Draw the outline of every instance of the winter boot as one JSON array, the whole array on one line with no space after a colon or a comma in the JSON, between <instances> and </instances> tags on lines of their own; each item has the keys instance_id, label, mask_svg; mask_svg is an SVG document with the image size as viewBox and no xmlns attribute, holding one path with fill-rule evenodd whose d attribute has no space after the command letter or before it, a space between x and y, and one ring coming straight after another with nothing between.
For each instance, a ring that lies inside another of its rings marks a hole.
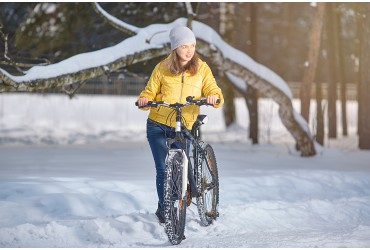
<instances>
[{"instance_id":1,"label":"winter boot","mask_svg":"<svg viewBox=\"0 0 370 250\"><path fill-rule=\"evenodd\" d=\"M156 212L155 213L158 218L159 222L161 223L165 223L164 216L164 212L163 207L162 209L160 205L158 202L158 207Z\"/></svg>"}]
</instances>

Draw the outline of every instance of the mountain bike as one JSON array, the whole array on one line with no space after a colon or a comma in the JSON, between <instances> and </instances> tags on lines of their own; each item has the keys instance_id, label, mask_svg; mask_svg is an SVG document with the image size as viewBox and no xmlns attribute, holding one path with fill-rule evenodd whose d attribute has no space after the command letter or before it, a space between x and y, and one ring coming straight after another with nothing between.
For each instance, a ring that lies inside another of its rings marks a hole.
<instances>
[{"instance_id":1,"label":"mountain bike","mask_svg":"<svg viewBox=\"0 0 370 250\"><path fill-rule=\"evenodd\" d=\"M202 226L209 226L219 215L218 211L219 199L219 181L217 164L214 152L212 147L201 139L200 126L206 124L208 119L207 115L198 115L198 116L190 132L182 122L182 112L181 108L190 105L208 105L205 99L195 100L190 96L186 98L186 103L177 103L171 104L161 101L149 101L144 107L156 107L162 105L173 109L176 116L175 137L167 139L168 152L165 163L166 164L164 190L164 208L165 228L170 242L174 245L180 244L184 238L184 234L186 217L186 208L191 205L193 198L196 198L196 203ZM179 148L173 148L174 143L180 144ZM188 150L188 141L190 144L190 150Z\"/></svg>"}]
</instances>

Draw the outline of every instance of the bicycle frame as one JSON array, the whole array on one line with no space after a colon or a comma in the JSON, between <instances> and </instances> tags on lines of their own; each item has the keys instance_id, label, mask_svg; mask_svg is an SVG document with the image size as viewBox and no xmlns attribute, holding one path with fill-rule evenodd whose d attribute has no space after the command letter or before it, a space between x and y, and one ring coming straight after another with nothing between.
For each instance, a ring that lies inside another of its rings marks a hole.
<instances>
[{"instance_id":1,"label":"bicycle frame","mask_svg":"<svg viewBox=\"0 0 370 250\"><path fill-rule=\"evenodd\" d=\"M191 193L198 195L198 192L196 186L195 178L194 174L193 165L188 159L190 159L188 150L187 145L187 139L189 139L194 146L196 144L196 140L181 122L181 107L175 107L176 113L175 138L167 138L167 144L170 150L180 150L184 157L183 168L183 178L182 185L183 183L182 194L182 198L184 198L185 193L187 189L187 184L189 180L191 189ZM180 142L180 149L175 149L171 148L171 145L176 142Z\"/></svg>"},{"instance_id":2,"label":"bicycle frame","mask_svg":"<svg viewBox=\"0 0 370 250\"><path fill-rule=\"evenodd\" d=\"M187 103L183 104L179 103L169 104L162 101L152 102L148 102L147 106L152 107L156 107L159 105L164 105L173 108L176 112L175 137L167 139L167 145L171 151L171 145L175 142L180 142L180 149L185 157L186 159L184 168L188 168L187 175L183 180L183 185L187 185L188 181L190 185L190 190L192 197L198 197L202 194L198 192L196 184L196 174L198 170L194 168L195 166L199 167L197 166L201 163L200 157L205 157L205 153L199 140L199 129L200 125L199 124L193 136L191 132L183 125L181 120L182 114L181 108L192 104L201 106L206 104L206 99L198 100L193 100L193 97L190 96L186 98ZM194 166L190 163L192 162L187 159L190 159L188 150L187 149L186 139L189 139L193 146L193 156ZM183 186L183 193L187 190L187 186ZM208 161L206 161L207 167L211 171ZM220 99L216 101L219 103ZM137 101L136 103L137 107L138 105ZM186 164L186 160L189 162ZM212 173L212 171L209 172Z\"/></svg>"},{"instance_id":3,"label":"bicycle frame","mask_svg":"<svg viewBox=\"0 0 370 250\"><path fill-rule=\"evenodd\" d=\"M186 170L187 174L182 176L186 178L183 179L183 187L182 191L185 192L187 189L186 185L189 181L192 198L194 197L198 197L202 194L198 190L196 183L196 175L197 171L194 167L199 165L201 161L199 157L205 157L204 153L205 154L199 141L199 133L194 135L182 124L181 119L182 115L181 114L181 107L177 106L173 108L176 110L176 118L175 137L167 139L167 145L171 151L171 145L176 142L181 142L181 148L177 150L181 150L185 157L185 165L183 165L184 169L182 170ZM190 157L189 152L187 152L187 143L186 139L190 140L190 141L193 146L193 159L194 165L189 161ZM211 168L210 167L207 160L207 168ZM200 125L197 129L199 130ZM184 197L184 193L182 194Z\"/></svg>"}]
</instances>

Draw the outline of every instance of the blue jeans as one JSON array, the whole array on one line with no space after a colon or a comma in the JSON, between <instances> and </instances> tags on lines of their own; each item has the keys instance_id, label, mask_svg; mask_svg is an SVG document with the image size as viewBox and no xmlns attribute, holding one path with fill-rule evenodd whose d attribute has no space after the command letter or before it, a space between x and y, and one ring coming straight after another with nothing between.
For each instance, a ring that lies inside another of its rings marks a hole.
<instances>
[{"instance_id":1,"label":"blue jeans","mask_svg":"<svg viewBox=\"0 0 370 250\"><path fill-rule=\"evenodd\" d=\"M155 164L156 172L156 185L159 204L163 209L164 195L164 190L165 168L165 159L168 152L168 147L166 143L166 138L175 138L175 129L171 127L164 125L148 119L147 122L147 138L151 149ZM171 148L180 148L180 143L175 143L171 145ZM189 146L187 146L187 150L189 150Z\"/></svg>"}]
</instances>

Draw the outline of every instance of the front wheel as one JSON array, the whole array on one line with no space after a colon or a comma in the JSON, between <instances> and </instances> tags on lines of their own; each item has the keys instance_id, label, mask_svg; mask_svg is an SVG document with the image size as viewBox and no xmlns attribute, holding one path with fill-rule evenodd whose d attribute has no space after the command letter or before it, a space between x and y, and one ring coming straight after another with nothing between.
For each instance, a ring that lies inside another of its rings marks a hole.
<instances>
[{"instance_id":1,"label":"front wheel","mask_svg":"<svg viewBox=\"0 0 370 250\"><path fill-rule=\"evenodd\" d=\"M197 167L197 179L196 177L198 191L200 195L197 199L197 203L198 211L201 221L201 225L207 226L211 224L218 216L219 196L219 181L217 164L215 156L213 149L208 143L203 146L204 154L198 156L201 157Z\"/></svg>"},{"instance_id":2,"label":"front wheel","mask_svg":"<svg viewBox=\"0 0 370 250\"><path fill-rule=\"evenodd\" d=\"M174 245L180 244L184 237L185 222L186 216L186 193L185 198L181 196L183 187L182 183L183 177L183 155L181 150L172 149L174 150L169 150L166 160L165 182L164 185L164 215L166 232L171 243Z\"/></svg>"}]
</instances>

